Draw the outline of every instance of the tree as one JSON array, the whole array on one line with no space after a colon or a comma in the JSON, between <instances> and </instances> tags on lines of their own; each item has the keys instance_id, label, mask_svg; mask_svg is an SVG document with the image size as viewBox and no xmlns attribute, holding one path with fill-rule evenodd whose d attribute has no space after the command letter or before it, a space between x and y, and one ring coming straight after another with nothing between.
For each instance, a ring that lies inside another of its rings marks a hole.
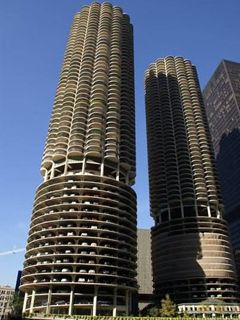
<instances>
[{"instance_id":1,"label":"tree","mask_svg":"<svg viewBox=\"0 0 240 320\"><path fill-rule=\"evenodd\" d=\"M150 316L154 317L159 316L159 307L158 307L155 305L151 303L152 304L149 304L142 309L140 313L142 317L143 316Z\"/></svg>"},{"instance_id":2,"label":"tree","mask_svg":"<svg viewBox=\"0 0 240 320\"><path fill-rule=\"evenodd\" d=\"M23 302L23 298L21 294L17 293L15 293L12 300L11 305L12 313L12 317L16 319L21 319L22 315Z\"/></svg>"},{"instance_id":3,"label":"tree","mask_svg":"<svg viewBox=\"0 0 240 320\"><path fill-rule=\"evenodd\" d=\"M172 300L171 300L169 295L167 294L166 294L164 299L161 300L161 304L160 315L163 317L174 317L176 314L177 310L176 306Z\"/></svg>"},{"instance_id":4,"label":"tree","mask_svg":"<svg viewBox=\"0 0 240 320\"><path fill-rule=\"evenodd\" d=\"M155 306L151 308L150 307L148 314L148 315L152 317L156 317L159 316L159 309Z\"/></svg>"}]
</instances>

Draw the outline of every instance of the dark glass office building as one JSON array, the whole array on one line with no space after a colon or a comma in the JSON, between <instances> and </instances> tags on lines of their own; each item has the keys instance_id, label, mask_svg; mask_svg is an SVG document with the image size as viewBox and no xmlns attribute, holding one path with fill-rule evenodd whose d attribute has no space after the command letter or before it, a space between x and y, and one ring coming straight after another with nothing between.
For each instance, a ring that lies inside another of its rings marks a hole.
<instances>
[{"instance_id":1,"label":"dark glass office building","mask_svg":"<svg viewBox=\"0 0 240 320\"><path fill-rule=\"evenodd\" d=\"M203 90L203 95L212 139L215 153L216 161L220 179L222 192L225 208L225 218L229 221L231 239L235 250L240 249L240 63L224 60L219 65Z\"/></svg>"}]
</instances>

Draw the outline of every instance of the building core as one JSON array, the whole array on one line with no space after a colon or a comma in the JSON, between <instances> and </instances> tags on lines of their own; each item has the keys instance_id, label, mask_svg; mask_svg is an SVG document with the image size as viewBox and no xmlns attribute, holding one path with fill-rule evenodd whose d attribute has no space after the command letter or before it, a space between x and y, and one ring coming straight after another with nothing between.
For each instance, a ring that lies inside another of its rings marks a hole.
<instances>
[{"instance_id":1,"label":"building core","mask_svg":"<svg viewBox=\"0 0 240 320\"><path fill-rule=\"evenodd\" d=\"M138 307L140 311L145 307L151 303L153 303L153 294L152 271L151 248L151 233L150 229L138 229L137 232L137 270L138 292Z\"/></svg>"}]
</instances>

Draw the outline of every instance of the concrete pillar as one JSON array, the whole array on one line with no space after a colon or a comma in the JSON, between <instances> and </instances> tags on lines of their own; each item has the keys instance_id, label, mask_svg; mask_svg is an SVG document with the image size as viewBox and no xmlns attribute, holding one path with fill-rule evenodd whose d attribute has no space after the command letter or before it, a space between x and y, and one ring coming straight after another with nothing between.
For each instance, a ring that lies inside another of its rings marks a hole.
<instances>
[{"instance_id":1,"label":"concrete pillar","mask_svg":"<svg viewBox=\"0 0 240 320\"><path fill-rule=\"evenodd\" d=\"M47 181L48 174L48 170L45 169L44 178L44 182Z\"/></svg>"},{"instance_id":2,"label":"concrete pillar","mask_svg":"<svg viewBox=\"0 0 240 320\"><path fill-rule=\"evenodd\" d=\"M162 221L162 217L160 213L158 216L158 223L159 225Z\"/></svg>"},{"instance_id":3,"label":"concrete pillar","mask_svg":"<svg viewBox=\"0 0 240 320\"><path fill-rule=\"evenodd\" d=\"M129 306L128 315L132 313L132 308L133 310L132 303L133 305L132 300L132 296L133 294L130 290L129 295Z\"/></svg>"},{"instance_id":4,"label":"concrete pillar","mask_svg":"<svg viewBox=\"0 0 240 320\"><path fill-rule=\"evenodd\" d=\"M210 206L207 207L208 217L211 217L211 210Z\"/></svg>"},{"instance_id":5,"label":"concrete pillar","mask_svg":"<svg viewBox=\"0 0 240 320\"><path fill-rule=\"evenodd\" d=\"M73 307L74 293L73 289L71 289L70 296L69 305L69 309L68 314L71 315L72 315L73 311Z\"/></svg>"},{"instance_id":6,"label":"concrete pillar","mask_svg":"<svg viewBox=\"0 0 240 320\"><path fill-rule=\"evenodd\" d=\"M104 161L101 162L100 171L100 175L101 177L104 176Z\"/></svg>"},{"instance_id":7,"label":"concrete pillar","mask_svg":"<svg viewBox=\"0 0 240 320\"><path fill-rule=\"evenodd\" d=\"M115 317L117 316L117 288L114 289L113 305L113 311L112 316Z\"/></svg>"},{"instance_id":8,"label":"concrete pillar","mask_svg":"<svg viewBox=\"0 0 240 320\"><path fill-rule=\"evenodd\" d=\"M119 163L118 161L117 167L116 176L116 180L119 181L120 175L120 170Z\"/></svg>"},{"instance_id":9,"label":"concrete pillar","mask_svg":"<svg viewBox=\"0 0 240 320\"><path fill-rule=\"evenodd\" d=\"M84 174L85 172L86 161L86 157L84 157L83 160L82 166L82 170L81 174Z\"/></svg>"},{"instance_id":10,"label":"concrete pillar","mask_svg":"<svg viewBox=\"0 0 240 320\"><path fill-rule=\"evenodd\" d=\"M22 313L25 313L26 311L27 302L28 298L28 294L29 293L25 292L23 306Z\"/></svg>"},{"instance_id":11,"label":"concrete pillar","mask_svg":"<svg viewBox=\"0 0 240 320\"><path fill-rule=\"evenodd\" d=\"M55 165L53 162L51 169L50 179L54 178L55 166Z\"/></svg>"},{"instance_id":12,"label":"concrete pillar","mask_svg":"<svg viewBox=\"0 0 240 320\"><path fill-rule=\"evenodd\" d=\"M170 222L171 218L171 210L172 209L168 208L168 219Z\"/></svg>"},{"instance_id":13,"label":"concrete pillar","mask_svg":"<svg viewBox=\"0 0 240 320\"><path fill-rule=\"evenodd\" d=\"M184 208L181 202L181 217L184 218Z\"/></svg>"},{"instance_id":14,"label":"concrete pillar","mask_svg":"<svg viewBox=\"0 0 240 320\"><path fill-rule=\"evenodd\" d=\"M129 176L130 172L128 170L126 177L126 183L128 186L129 183L129 179L130 181Z\"/></svg>"},{"instance_id":15,"label":"concrete pillar","mask_svg":"<svg viewBox=\"0 0 240 320\"><path fill-rule=\"evenodd\" d=\"M125 310L127 317L129 314L129 292L130 291L126 290L125 299Z\"/></svg>"},{"instance_id":16,"label":"concrete pillar","mask_svg":"<svg viewBox=\"0 0 240 320\"><path fill-rule=\"evenodd\" d=\"M32 293L30 307L30 313L33 313L33 309L35 300L35 290L32 290Z\"/></svg>"},{"instance_id":17,"label":"concrete pillar","mask_svg":"<svg viewBox=\"0 0 240 320\"><path fill-rule=\"evenodd\" d=\"M66 159L64 167L64 174L67 174L68 168L68 159Z\"/></svg>"},{"instance_id":18,"label":"concrete pillar","mask_svg":"<svg viewBox=\"0 0 240 320\"><path fill-rule=\"evenodd\" d=\"M97 291L98 291L97 287L95 287L93 301L93 306L92 315L95 316L97 315Z\"/></svg>"},{"instance_id":19,"label":"concrete pillar","mask_svg":"<svg viewBox=\"0 0 240 320\"><path fill-rule=\"evenodd\" d=\"M46 310L46 314L49 314L50 312L51 299L52 293L52 289L50 288L48 292L48 297Z\"/></svg>"}]
</instances>

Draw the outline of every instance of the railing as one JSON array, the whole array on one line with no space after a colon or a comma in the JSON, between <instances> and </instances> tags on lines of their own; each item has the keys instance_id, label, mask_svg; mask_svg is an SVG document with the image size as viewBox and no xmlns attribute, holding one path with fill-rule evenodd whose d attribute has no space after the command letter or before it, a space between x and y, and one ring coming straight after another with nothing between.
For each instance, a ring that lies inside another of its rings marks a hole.
<instances>
[{"instance_id":1,"label":"railing","mask_svg":"<svg viewBox=\"0 0 240 320\"><path fill-rule=\"evenodd\" d=\"M182 316L172 317L154 317L146 316L142 317L126 316L115 316L117 317L109 316L99 316L79 315L75 315L71 316L66 314L31 314L29 315L25 315L25 319L32 318L30 319L43 320L43 319L50 320L54 319L56 320L60 319L77 320L181 320L179 319L183 320L202 319L206 319L203 317L196 317L192 316L186 317ZM212 317L208 314L208 318L212 318L215 320L221 320L224 318L222 317ZM240 315L233 312L232 315L233 319L238 317L239 319ZM230 319L230 316L224 316L225 319Z\"/></svg>"}]
</instances>

